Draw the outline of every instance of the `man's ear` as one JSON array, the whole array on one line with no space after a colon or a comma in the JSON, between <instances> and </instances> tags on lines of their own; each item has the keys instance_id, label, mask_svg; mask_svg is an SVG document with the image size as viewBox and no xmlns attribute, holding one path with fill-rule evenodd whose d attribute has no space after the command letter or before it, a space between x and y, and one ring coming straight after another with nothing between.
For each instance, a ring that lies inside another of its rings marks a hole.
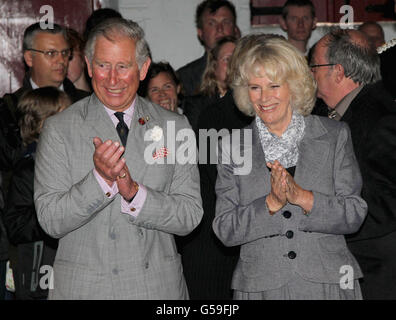
<instances>
[{"instance_id":1,"label":"man's ear","mask_svg":"<svg viewBox=\"0 0 396 320\"><path fill-rule=\"evenodd\" d=\"M288 29L287 26L286 22L283 17L280 17L279 21L281 29L286 32L287 32Z\"/></svg>"},{"instance_id":2,"label":"man's ear","mask_svg":"<svg viewBox=\"0 0 396 320\"><path fill-rule=\"evenodd\" d=\"M202 38L202 29L198 28L197 29L197 37L199 41L201 44L202 45L205 47L205 44Z\"/></svg>"},{"instance_id":3,"label":"man's ear","mask_svg":"<svg viewBox=\"0 0 396 320\"><path fill-rule=\"evenodd\" d=\"M140 69L140 73L139 77L140 81L143 81L145 78L147 74L149 67L151 63L151 59L148 57Z\"/></svg>"},{"instance_id":4,"label":"man's ear","mask_svg":"<svg viewBox=\"0 0 396 320\"><path fill-rule=\"evenodd\" d=\"M340 83L345 77L345 71L342 65L341 64L337 64L334 66L335 72L335 79L337 83Z\"/></svg>"},{"instance_id":5,"label":"man's ear","mask_svg":"<svg viewBox=\"0 0 396 320\"><path fill-rule=\"evenodd\" d=\"M237 26L235 26L234 29L235 38L237 39L241 38L241 32L239 27Z\"/></svg>"},{"instance_id":6,"label":"man's ear","mask_svg":"<svg viewBox=\"0 0 396 320\"><path fill-rule=\"evenodd\" d=\"M181 90L181 84L178 84L176 88L176 93L179 94Z\"/></svg>"},{"instance_id":7,"label":"man's ear","mask_svg":"<svg viewBox=\"0 0 396 320\"><path fill-rule=\"evenodd\" d=\"M316 28L316 27L318 21L316 17L313 19L312 31L313 30L317 29Z\"/></svg>"},{"instance_id":8,"label":"man's ear","mask_svg":"<svg viewBox=\"0 0 396 320\"><path fill-rule=\"evenodd\" d=\"M32 59L32 53L33 55L32 51L26 50L23 55L24 57L25 63L30 67L32 67L33 63L32 61L33 57Z\"/></svg>"},{"instance_id":9,"label":"man's ear","mask_svg":"<svg viewBox=\"0 0 396 320\"><path fill-rule=\"evenodd\" d=\"M92 66L87 57L85 55L84 57L87 67L88 74L92 79Z\"/></svg>"},{"instance_id":10,"label":"man's ear","mask_svg":"<svg viewBox=\"0 0 396 320\"><path fill-rule=\"evenodd\" d=\"M198 37L201 42L202 40L202 30L199 28L197 28L197 37Z\"/></svg>"}]
</instances>

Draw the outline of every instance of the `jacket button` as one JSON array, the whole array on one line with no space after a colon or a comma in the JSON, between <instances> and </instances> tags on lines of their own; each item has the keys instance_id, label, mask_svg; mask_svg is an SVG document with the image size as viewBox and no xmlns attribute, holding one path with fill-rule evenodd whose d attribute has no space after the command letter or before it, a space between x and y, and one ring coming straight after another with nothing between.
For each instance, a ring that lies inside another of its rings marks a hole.
<instances>
[{"instance_id":1,"label":"jacket button","mask_svg":"<svg viewBox=\"0 0 396 320\"><path fill-rule=\"evenodd\" d=\"M115 233L111 233L110 235L110 239L115 240L116 238L116 234Z\"/></svg>"},{"instance_id":2,"label":"jacket button","mask_svg":"<svg viewBox=\"0 0 396 320\"><path fill-rule=\"evenodd\" d=\"M146 270L147 269L149 268L149 264L147 261L144 266Z\"/></svg>"},{"instance_id":3,"label":"jacket button","mask_svg":"<svg viewBox=\"0 0 396 320\"><path fill-rule=\"evenodd\" d=\"M294 251L290 251L288 254L288 258L291 259L295 259L297 255L296 254Z\"/></svg>"},{"instance_id":4,"label":"jacket button","mask_svg":"<svg viewBox=\"0 0 396 320\"><path fill-rule=\"evenodd\" d=\"M135 212L136 210L137 209L133 207L131 208L130 209L131 212Z\"/></svg>"},{"instance_id":5,"label":"jacket button","mask_svg":"<svg viewBox=\"0 0 396 320\"><path fill-rule=\"evenodd\" d=\"M290 230L285 233L287 234L285 234L288 239L289 239L293 238L294 234L293 231Z\"/></svg>"},{"instance_id":6,"label":"jacket button","mask_svg":"<svg viewBox=\"0 0 396 320\"><path fill-rule=\"evenodd\" d=\"M284 211L283 214L284 218L289 219L291 216L292 215L290 211Z\"/></svg>"},{"instance_id":7,"label":"jacket button","mask_svg":"<svg viewBox=\"0 0 396 320\"><path fill-rule=\"evenodd\" d=\"M114 275L118 275L118 269L114 268L112 271L112 272Z\"/></svg>"}]
</instances>

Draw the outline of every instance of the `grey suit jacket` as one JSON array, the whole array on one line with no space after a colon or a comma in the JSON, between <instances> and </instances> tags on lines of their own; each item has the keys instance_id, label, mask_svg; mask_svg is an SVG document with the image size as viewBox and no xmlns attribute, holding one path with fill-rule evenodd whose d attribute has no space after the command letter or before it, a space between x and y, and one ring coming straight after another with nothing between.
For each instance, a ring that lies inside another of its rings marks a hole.
<instances>
[{"instance_id":1,"label":"grey suit jacket","mask_svg":"<svg viewBox=\"0 0 396 320\"><path fill-rule=\"evenodd\" d=\"M60 239L54 266L54 290L50 290L50 299L187 299L188 295L182 271L181 261L176 248L173 234L184 235L192 231L200 222L202 215L198 170L195 164L147 164L144 158L145 151L153 142L144 140L145 133L156 125L164 130L164 142L172 154L171 138L167 142L167 123L174 122L176 133L183 128L190 128L185 117L168 111L141 98L137 97L124 157L134 180L147 187L147 197L137 218L121 212L121 197L118 193L112 200L104 194L93 173L94 136L102 138L120 141L113 123L94 93L47 120L41 133L37 151L34 196L38 219L43 229L51 236ZM147 120L143 125L138 122L139 117ZM176 142L176 151L182 143Z\"/></svg>"},{"instance_id":2,"label":"grey suit jacket","mask_svg":"<svg viewBox=\"0 0 396 320\"><path fill-rule=\"evenodd\" d=\"M345 124L322 117L307 116L305 134L299 146L299 156L294 178L301 187L314 193L314 204L310 214L304 215L300 207L288 204L273 216L270 215L265 203L266 196L270 193L270 173L266 165L255 122L246 128L252 130L252 144L241 146L252 153L252 169L248 175L233 175L235 164L219 164L216 186L217 201L216 206L216 216L213 223L214 232L226 246L241 245L240 258L233 276L232 288L246 292L261 291L279 288L292 279L296 273L308 281L339 284L344 272L342 266L352 266L354 279L362 276L359 266L348 249L343 235L356 232L366 216L367 208L365 201L359 196L362 185L362 181L358 165L353 150L349 128ZM231 148L222 148L222 154L238 151L234 142ZM233 137L236 142L239 137Z\"/></svg>"}]
</instances>

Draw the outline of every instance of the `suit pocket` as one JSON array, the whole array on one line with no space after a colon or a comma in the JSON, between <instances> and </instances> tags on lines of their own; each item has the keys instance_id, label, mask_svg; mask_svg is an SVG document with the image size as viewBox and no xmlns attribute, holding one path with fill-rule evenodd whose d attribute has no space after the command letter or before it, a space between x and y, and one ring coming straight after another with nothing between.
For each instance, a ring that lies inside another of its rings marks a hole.
<instances>
[{"instance_id":1,"label":"suit pocket","mask_svg":"<svg viewBox=\"0 0 396 320\"><path fill-rule=\"evenodd\" d=\"M325 236L318 239L320 247L325 251L330 253L334 253L347 250L346 243L344 236L336 235L331 235L329 236Z\"/></svg>"},{"instance_id":2,"label":"suit pocket","mask_svg":"<svg viewBox=\"0 0 396 320\"><path fill-rule=\"evenodd\" d=\"M102 292L98 288L103 284L104 276L90 269L86 266L76 263L70 262L63 260L59 260L54 262L54 287L58 294L66 299L86 299L96 297L98 292Z\"/></svg>"},{"instance_id":3,"label":"suit pocket","mask_svg":"<svg viewBox=\"0 0 396 320\"><path fill-rule=\"evenodd\" d=\"M319 238L318 241L319 250L323 268L330 272L330 278L335 279L333 278L339 279L340 275L340 268L345 265L354 265L350 257L350 254L347 248L345 240L343 236L333 235Z\"/></svg>"},{"instance_id":4,"label":"suit pocket","mask_svg":"<svg viewBox=\"0 0 396 320\"><path fill-rule=\"evenodd\" d=\"M264 244L260 241L257 241L241 246L240 260L242 271L245 276L249 278L266 277L272 277L274 273L278 271L280 267L279 259L278 256L280 255L279 250L279 239L275 238L271 240L267 239Z\"/></svg>"}]
</instances>

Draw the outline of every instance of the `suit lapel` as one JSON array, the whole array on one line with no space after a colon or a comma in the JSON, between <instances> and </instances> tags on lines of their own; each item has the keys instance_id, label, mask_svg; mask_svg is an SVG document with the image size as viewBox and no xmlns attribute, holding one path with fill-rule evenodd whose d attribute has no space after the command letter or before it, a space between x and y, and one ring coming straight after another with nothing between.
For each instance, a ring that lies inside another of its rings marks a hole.
<instances>
[{"instance_id":1,"label":"suit lapel","mask_svg":"<svg viewBox=\"0 0 396 320\"><path fill-rule=\"evenodd\" d=\"M144 141L144 137L147 131L153 127L156 123L148 107L146 107L144 102L138 95L135 104L135 108L131 122L126 147L125 156L132 178L138 182L142 181L147 168L147 164L143 157L146 147L152 142L148 141ZM143 118L144 123L138 120Z\"/></svg>"},{"instance_id":2,"label":"suit lapel","mask_svg":"<svg viewBox=\"0 0 396 320\"><path fill-rule=\"evenodd\" d=\"M306 127L304 136L299 145L299 156L294 179L302 188L311 189L323 169L329 154L329 149L330 147L328 142L321 139L320 137L328 131L321 125L320 121L318 121L311 116L303 118L305 119Z\"/></svg>"},{"instance_id":3,"label":"suit lapel","mask_svg":"<svg viewBox=\"0 0 396 320\"><path fill-rule=\"evenodd\" d=\"M97 135L103 142L109 139L113 141L120 141L119 137L113 123L111 119L104 108L103 105L96 96L95 94L92 94L86 107L85 111L86 113L85 118L85 122L86 138L87 136L92 144L92 139Z\"/></svg>"}]
</instances>

